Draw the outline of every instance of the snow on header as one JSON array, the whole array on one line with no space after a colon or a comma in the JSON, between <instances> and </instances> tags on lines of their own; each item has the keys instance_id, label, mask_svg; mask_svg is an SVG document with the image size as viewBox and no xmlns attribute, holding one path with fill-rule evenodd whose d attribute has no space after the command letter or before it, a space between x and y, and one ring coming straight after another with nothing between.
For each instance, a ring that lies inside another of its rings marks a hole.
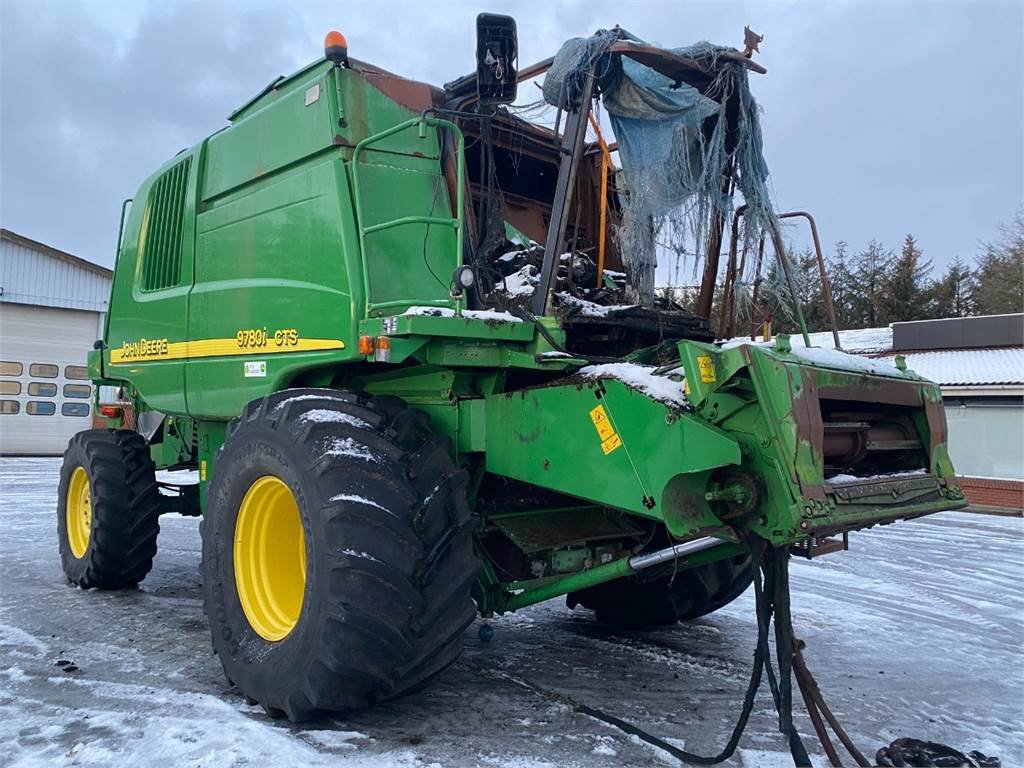
<instances>
[{"instance_id":1,"label":"snow on header","mask_svg":"<svg viewBox=\"0 0 1024 768\"><path fill-rule=\"evenodd\" d=\"M679 408L690 408L689 403L684 394L684 382L671 379L665 376L655 375L653 367L630 363L611 363L587 366L580 369L576 374L585 378L594 380L603 379L615 379L661 403Z\"/></svg>"},{"instance_id":2,"label":"snow on header","mask_svg":"<svg viewBox=\"0 0 1024 768\"><path fill-rule=\"evenodd\" d=\"M854 369L878 375L896 375L897 371L892 360L880 360L856 355L830 348L804 346L802 337L790 336L791 350L789 354L813 364L840 369ZM768 349L775 349L775 342L754 341L742 337L728 340L722 344L722 349L730 349L745 345L756 346Z\"/></svg>"},{"instance_id":3,"label":"snow on header","mask_svg":"<svg viewBox=\"0 0 1024 768\"><path fill-rule=\"evenodd\" d=\"M489 310L463 310L460 317L470 319L497 322L507 322L520 323L522 320L508 312ZM456 317L455 311L449 308L422 306L415 306L406 310L403 315L411 316Z\"/></svg>"}]
</instances>

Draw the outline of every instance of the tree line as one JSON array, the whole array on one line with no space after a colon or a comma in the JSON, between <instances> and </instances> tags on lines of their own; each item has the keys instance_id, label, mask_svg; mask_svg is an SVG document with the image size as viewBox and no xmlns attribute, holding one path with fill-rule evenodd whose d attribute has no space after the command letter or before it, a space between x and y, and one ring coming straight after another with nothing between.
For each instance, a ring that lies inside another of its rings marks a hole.
<instances>
[{"instance_id":1,"label":"tree line","mask_svg":"<svg viewBox=\"0 0 1024 768\"><path fill-rule=\"evenodd\" d=\"M873 239L859 252L852 252L847 243L841 240L825 258L838 325L843 329L887 326L891 322L1024 312L1024 211L1022 207L992 242L982 242L971 262L957 256L944 271L936 273L913 235L907 234L898 252ZM786 285L769 247L764 258L772 260L754 298L752 276L736 290L737 333L742 334L760 325L765 314L771 316L773 332L796 332L798 328ZM809 331L828 330L829 326L817 259L812 249L790 252L794 279ZM720 307L716 307L711 320L717 331Z\"/></svg>"}]
</instances>

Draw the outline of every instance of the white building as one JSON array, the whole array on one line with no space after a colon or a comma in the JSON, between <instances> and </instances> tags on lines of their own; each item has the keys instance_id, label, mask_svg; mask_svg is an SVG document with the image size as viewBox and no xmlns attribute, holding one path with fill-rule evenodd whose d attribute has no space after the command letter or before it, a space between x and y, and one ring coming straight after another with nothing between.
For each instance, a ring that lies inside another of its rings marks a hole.
<instances>
[{"instance_id":1,"label":"white building","mask_svg":"<svg viewBox=\"0 0 1024 768\"><path fill-rule=\"evenodd\" d=\"M31 455L61 455L72 435L92 425L92 387L85 367L87 353L102 335L112 276L110 270L5 229L0 229L0 454Z\"/></svg>"}]
</instances>

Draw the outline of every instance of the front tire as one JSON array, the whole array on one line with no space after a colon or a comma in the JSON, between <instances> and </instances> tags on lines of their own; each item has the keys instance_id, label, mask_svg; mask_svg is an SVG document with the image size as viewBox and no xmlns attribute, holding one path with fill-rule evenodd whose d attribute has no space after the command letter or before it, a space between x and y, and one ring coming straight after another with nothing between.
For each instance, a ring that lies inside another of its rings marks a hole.
<instances>
[{"instance_id":1,"label":"front tire","mask_svg":"<svg viewBox=\"0 0 1024 768\"><path fill-rule=\"evenodd\" d=\"M203 567L205 604L216 652L229 679L245 697L259 702L269 714L302 721L322 712L361 708L405 692L448 666L461 652L462 634L477 612L469 593L479 566L472 547L472 519L466 498L467 475L450 458L448 438L431 434L427 416L390 397L366 397L337 390L286 390L253 402L229 427L209 485L203 531Z\"/></svg>"},{"instance_id":2,"label":"front tire","mask_svg":"<svg viewBox=\"0 0 1024 768\"><path fill-rule=\"evenodd\" d=\"M160 498L148 444L139 434L129 430L95 429L81 432L72 437L65 452L60 475L57 510L59 547L63 570L68 580L81 588L117 589L133 586L142 580L150 570L157 550L158 522Z\"/></svg>"}]
</instances>

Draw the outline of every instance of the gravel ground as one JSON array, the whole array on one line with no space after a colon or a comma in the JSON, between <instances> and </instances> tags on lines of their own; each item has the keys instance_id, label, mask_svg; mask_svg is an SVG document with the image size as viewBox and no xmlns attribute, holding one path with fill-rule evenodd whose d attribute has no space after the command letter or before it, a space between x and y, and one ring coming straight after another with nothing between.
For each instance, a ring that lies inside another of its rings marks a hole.
<instances>
[{"instance_id":1,"label":"gravel ground","mask_svg":"<svg viewBox=\"0 0 1024 768\"><path fill-rule=\"evenodd\" d=\"M80 591L65 584L58 562L54 508L59 459L0 459L0 754L0 765L246 765L592 767L678 764L665 753L528 690L520 681L580 699L692 750L711 753L727 739L749 672L755 627L750 593L716 614L683 626L636 635L601 627L584 610L568 611L559 599L493 621L493 641L478 640L476 624L466 632L466 654L425 691L343 720L296 726L272 720L230 691L210 647L199 580L200 543L197 520L170 516L161 520L160 549L153 571L139 589L110 593ZM829 704L866 753L904 734L1002 756L1004 766L1024 765L1024 663L1024 520L944 512L930 518L851 535L851 552L792 564L793 620ZM788 765L768 698L762 696L732 765ZM809 737L810 723L799 713L797 726ZM68 660L78 669L64 672L57 661Z\"/></svg>"}]
</instances>

